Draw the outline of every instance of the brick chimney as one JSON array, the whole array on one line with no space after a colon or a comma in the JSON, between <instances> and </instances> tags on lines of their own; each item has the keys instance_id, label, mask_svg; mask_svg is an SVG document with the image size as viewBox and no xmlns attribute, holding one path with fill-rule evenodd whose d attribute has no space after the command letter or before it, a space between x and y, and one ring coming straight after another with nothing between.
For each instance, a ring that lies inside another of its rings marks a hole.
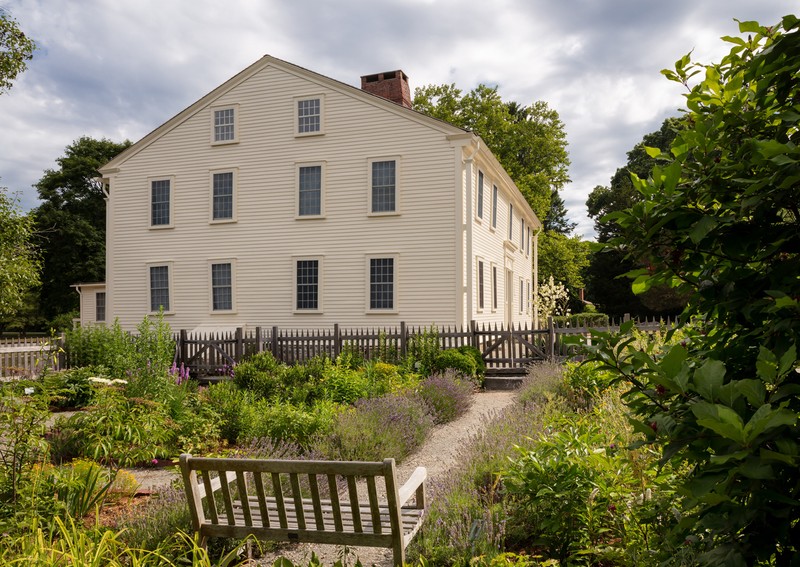
<instances>
[{"instance_id":1,"label":"brick chimney","mask_svg":"<svg viewBox=\"0 0 800 567\"><path fill-rule=\"evenodd\" d=\"M407 75L400 70L385 72L361 77L361 89L372 94L379 96L408 108L411 108L411 101L410 92Z\"/></svg>"}]
</instances>

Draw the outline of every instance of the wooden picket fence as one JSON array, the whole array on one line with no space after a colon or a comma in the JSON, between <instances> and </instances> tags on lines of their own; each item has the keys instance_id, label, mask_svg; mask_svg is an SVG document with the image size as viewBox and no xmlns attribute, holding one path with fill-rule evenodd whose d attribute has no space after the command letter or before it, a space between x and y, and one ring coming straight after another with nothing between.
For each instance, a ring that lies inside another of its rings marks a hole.
<instances>
[{"instance_id":1,"label":"wooden picket fence","mask_svg":"<svg viewBox=\"0 0 800 567\"><path fill-rule=\"evenodd\" d=\"M59 369L60 360L59 353L61 345L61 338L53 339L49 337L18 337L16 338L0 338L0 379L6 380L11 379L35 377L41 373L45 367Z\"/></svg>"},{"instance_id":2,"label":"wooden picket fence","mask_svg":"<svg viewBox=\"0 0 800 567\"><path fill-rule=\"evenodd\" d=\"M238 329L230 332L193 334L182 329L177 336L176 362L189 368L193 376L227 375L234 364L253 354L268 350L278 361L288 364L303 362L320 355L335 358L346 348L358 352L367 359L389 352L401 357L406 355L414 340L430 330L425 327L414 327L401 323L396 327L346 329L337 324L330 329L281 329L276 326L270 328ZM556 325L551 318L546 327L537 329L523 325L484 325L473 322L467 327L442 327L436 329L440 349L455 348L467 345L477 348L481 353L487 368L487 375L517 375L525 373L528 366L538 361L568 358L576 354L578 349L565 343L564 338L570 335L589 336L592 326L569 327ZM637 321L638 329L653 330L675 323L671 321ZM604 330L618 330L621 320L598 327Z\"/></svg>"}]
</instances>

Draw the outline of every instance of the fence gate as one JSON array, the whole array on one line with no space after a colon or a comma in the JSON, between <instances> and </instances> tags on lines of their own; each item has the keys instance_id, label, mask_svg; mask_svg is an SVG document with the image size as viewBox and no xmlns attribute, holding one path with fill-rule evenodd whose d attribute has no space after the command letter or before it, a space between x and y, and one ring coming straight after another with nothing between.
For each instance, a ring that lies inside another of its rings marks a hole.
<instances>
[{"instance_id":1,"label":"fence gate","mask_svg":"<svg viewBox=\"0 0 800 567\"><path fill-rule=\"evenodd\" d=\"M512 324L508 329L499 327L475 329L475 334L486 365L486 376L494 376L523 375L527 373L527 369L530 364L548 359L547 350L548 330L537 330L520 327L515 328Z\"/></svg>"}]
</instances>

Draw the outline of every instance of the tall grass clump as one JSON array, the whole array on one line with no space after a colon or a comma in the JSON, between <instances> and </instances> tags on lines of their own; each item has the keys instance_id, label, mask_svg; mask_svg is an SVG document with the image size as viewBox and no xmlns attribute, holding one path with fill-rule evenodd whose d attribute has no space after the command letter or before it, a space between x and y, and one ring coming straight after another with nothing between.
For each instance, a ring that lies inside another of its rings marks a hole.
<instances>
[{"instance_id":1,"label":"tall grass clump","mask_svg":"<svg viewBox=\"0 0 800 567\"><path fill-rule=\"evenodd\" d=\"M315 449L327 459L336 460L355 460L378 461L388 458L393 458L399 463L424 442L433 425L433 418L426 403L416 396L400 395L389 395L376 398L363 399L355 403L353 407L335 417L331 431L318 439Z\"/></svg>"}]
</instances>

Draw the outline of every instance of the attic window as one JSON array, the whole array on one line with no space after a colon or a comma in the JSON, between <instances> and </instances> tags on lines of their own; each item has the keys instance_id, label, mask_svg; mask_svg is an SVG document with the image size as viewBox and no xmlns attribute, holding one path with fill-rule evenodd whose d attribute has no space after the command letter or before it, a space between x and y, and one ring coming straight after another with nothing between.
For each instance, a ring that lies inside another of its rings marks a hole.
<instances>
[{"instance_id":1,"label":"attic window","mask_svg":"<svg viewBox=\"0 0 800 567\"><path fill-rule=\"evenodd\" d=\"M225 106L212 109L211 122L211 140L212 144L225 144L238 142L238 105Z\"/></svg>"}]
</instances>

